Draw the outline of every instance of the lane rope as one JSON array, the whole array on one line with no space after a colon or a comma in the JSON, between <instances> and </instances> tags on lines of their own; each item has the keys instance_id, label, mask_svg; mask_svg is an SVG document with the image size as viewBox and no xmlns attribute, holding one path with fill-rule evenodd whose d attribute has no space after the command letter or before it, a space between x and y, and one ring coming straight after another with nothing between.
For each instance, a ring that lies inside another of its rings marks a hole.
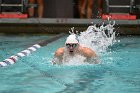
<instances>
[{"instance_id":1,"label":"lane rope","mask_svg":"<svg viewBox=\"0 0 140 93\"><path fill-rule=\"evenodd\" d=\"M39 42L36 44L35 44L32 46L14 55L13 55L6 59L0 62L0 67L5 67L11 65L12 65L18 61L16 60L20 60L19 59L32 53L33 52L34 52L40 48L56 40L58 40L58 39L63 37L64 36L66 35L64 33L60 33L62 34L59 34L47 40L43 40Z\"/></svg>"}]
</instances>

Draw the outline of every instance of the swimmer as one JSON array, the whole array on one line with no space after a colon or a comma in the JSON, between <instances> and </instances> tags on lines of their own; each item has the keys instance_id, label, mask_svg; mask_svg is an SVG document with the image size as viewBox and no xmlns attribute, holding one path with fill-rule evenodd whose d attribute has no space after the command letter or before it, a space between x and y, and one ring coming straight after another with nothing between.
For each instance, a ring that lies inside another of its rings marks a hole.
<instances>
[{"instance_id":1,"label":"swimmer","mask_svg":"<svg viewBox=\"0 0 140 93\"><path fill-rule=\"evenodd\" d=\"M84 47L80 45L78 40L75 35L76 34L71 34L73 35L69 35L66 40L65 45L65 47L58 48L55 53L54 56L52 63L55 64L59 64L59 65L66 61L65 59L67 59L73 57L77 55L81 55L81 56L85 57L85 60L83 60L89 63L94 63L96 64L100 62L96 59L97 57L96 53L91 49L87 47Z\"/></svg>"}]
</instances>

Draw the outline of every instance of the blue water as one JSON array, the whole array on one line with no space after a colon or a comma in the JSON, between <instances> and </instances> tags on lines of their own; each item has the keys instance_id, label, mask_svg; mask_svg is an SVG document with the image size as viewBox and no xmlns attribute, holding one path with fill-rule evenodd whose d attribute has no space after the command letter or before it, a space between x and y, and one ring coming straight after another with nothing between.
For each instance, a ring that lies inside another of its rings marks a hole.
<instances>
[{"instance_id":1,"label":"blue water","mask_svg":"<svg viewBox=\"0 0 140 93\"><path fill-rule=\"evenodd\" d=\"M106 93L140 93L140 56L139 58L140 52L140 37L134 36L128 36L123 37L118 37L119 41L121 42L117 43L108 49L107 52L101 54L100 56L101 64L94 65L90 65L70 66L53 66L51 63L51 59L53 58L53 54L55 50L59 47L62 47L65 41L65 37L47 45L47 46L41 48L29 55L20 59L13 65L7 67L1 68L0 69L0 93ZM10 36L0 35L0 59L1 61L8 57L17 53L25 49L34 44L38 41L44 39L46 39L45 40L53 36L41 36L37 35L31 36L26 35L14 36Z\"/></svg>"}]
</instances>

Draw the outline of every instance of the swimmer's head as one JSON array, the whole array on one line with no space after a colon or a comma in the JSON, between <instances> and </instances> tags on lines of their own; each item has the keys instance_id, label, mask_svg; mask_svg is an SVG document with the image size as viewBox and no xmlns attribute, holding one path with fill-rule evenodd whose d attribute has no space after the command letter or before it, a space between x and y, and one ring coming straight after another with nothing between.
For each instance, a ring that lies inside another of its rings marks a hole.
<instances>
[{"instance_id":1,"label":"swimmer's head","mask_svg":"<svg viewBox=\"0 0 140 93\"><path fill-rule=\"evenodd\" d=\"M65 44L70 43L78 43L79 45L79 41L75 34L71 34L73 35L69 35L66 40Z\"/></svg>"},{"instance_id":2,"label":"swimmer's head","mask_svg":"<svg viewBox=\"0 0 140 93\"><path fill-rule=\"evenodd\" d=\"M73 35L69 35L66 40L65 45L67 49L69 52L70 53L74 53L74 52L77 48L79 45L79 41L76 36L75 34L71 34Z\"/></svg>"}]
</instances>

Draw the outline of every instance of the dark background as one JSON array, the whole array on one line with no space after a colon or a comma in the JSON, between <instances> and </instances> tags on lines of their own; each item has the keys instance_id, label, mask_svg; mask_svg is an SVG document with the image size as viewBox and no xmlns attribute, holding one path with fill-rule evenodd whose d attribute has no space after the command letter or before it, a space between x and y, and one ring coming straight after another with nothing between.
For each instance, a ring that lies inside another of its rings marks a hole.
<instances>
[{"instance_id":1,"label":"dark background","mask_svg":"<svg viewBox=\"0 0 140 93\"><path fill-rule=\"evenodd\" d=\"M46 18L79 18L78 7L78 0L44 0L44 13L43 17ZM98 9L99 5L98 4L98 0L92 0L94 1L93 6L93 18L101 18L98 15ZM132 0L109 0L111 5L121 5L130 4L128 3ZM118 13L116 12L125 13L129 13L129 9L121 8L114 8L109 10L111 11L109 12ZM12 12L16 11L20 11L21 10L20 8L12 7L5 7L4 9L4 7L0 9L3 11L14 11ZM4 3L4 2L8 3L12 3L10 4L17 2L15 3L20 3L21 0L0 0L1 1ZM136 8L133 9L133 14L136 14L139 19L140 13L140 9ZM103 10L104 15L106 12L106 6L107 8L105 1L106 0L102 0L103 2L102 4ZM140 5L140 0L134 0L134 5ZM36 17L38 16L36 15L35 15ZM27 14L27 11L26 12Z\"/></svg>"}]
</instances>

